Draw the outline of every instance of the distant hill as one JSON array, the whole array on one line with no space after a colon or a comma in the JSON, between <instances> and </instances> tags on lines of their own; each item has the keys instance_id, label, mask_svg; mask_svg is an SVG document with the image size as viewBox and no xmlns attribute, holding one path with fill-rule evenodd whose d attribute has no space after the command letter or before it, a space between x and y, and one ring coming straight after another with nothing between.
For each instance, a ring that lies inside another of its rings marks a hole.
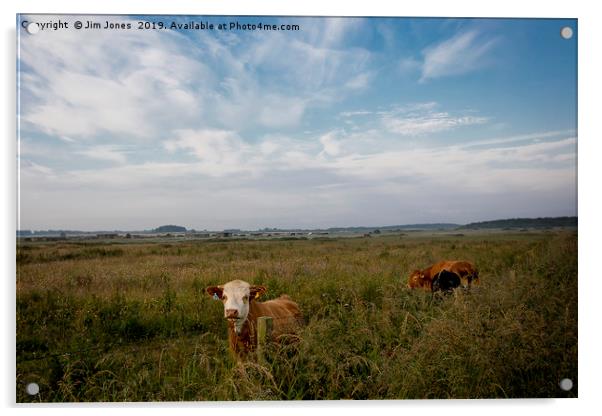
<instances>
[{"instance_id":1,"label":"distant hill","mask_svg":"<svg viewBox=\"0 0 602 416\"><path fill-rule=\"evenodd\" d=\"M538 228L561 227L577 227L578 220L577 217L545 217L543 218L519 218L496 220L472 223L459 227L461 229L470 229L515 228Z\"/></svg>"},{"instance_id":2,"label":"distant hill","mask_svg":"<svg viewBox=\"0 0 602 416\"><path fill-rule=\"evenodd\" d=\"M174 232L186 232L186 228L181 226L173 225L163 225L153 230L153 232L159 233Z\"/></svg>"}]
</instances>

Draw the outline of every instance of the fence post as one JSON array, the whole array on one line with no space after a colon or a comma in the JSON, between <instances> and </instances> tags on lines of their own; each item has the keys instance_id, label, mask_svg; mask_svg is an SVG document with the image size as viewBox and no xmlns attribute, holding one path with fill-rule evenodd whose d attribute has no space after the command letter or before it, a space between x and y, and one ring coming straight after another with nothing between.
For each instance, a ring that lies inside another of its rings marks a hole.
<instances>
[{"instance_id":1,"label":"fence post","mask_svg":"<svg viewBox=\"0 0 602 416\"><path fill-rule=\"evenodd\" d=\"M513 269L511 269L510 272L510 279L512 283L515 283L516 279L516 271Z\"/></svg>"},{"instance_id":2,"label":"fence post","mask_svg":"<svg viewBox=\"0 0 602 416\"><path fill-rule=\"evenodd\" d=\"M265 361L265 356L266 346L271 336L272 329L273 325L273 321L272 317L263 316L257 319L257 356L259 361Z\"/></svg>"}]
</instances>

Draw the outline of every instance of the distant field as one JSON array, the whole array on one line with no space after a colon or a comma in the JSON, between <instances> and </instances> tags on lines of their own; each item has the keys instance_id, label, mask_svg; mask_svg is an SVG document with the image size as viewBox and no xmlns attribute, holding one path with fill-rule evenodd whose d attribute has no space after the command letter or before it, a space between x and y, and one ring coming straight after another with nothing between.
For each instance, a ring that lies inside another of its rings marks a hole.
<instances>
[{"instance_id":1,"label":"distant field","mask_svg":"<svg viewBox=\"0 0 602 416\"><path fill-rule=\"evenodd\" d=\"M531 397L576 397L578 387L577 364L577 235L574 230L536 232L467 232L386 234L365 238L337 238L227 241L27 242L17 244L17 401L143 401L478 398ZM300 304L307 324L293 341L274 347L265 363L233 361L228 354L226 326L222 304L205 295L205 286L240 279L269 287L265 300L287 293ZM406 280L410 271L446 258L472 260L480 270L481 284L469 292L443 296L406 289ZM569 393L560 390L557 383L567 376L575 385ZM24 386L33 381L41 387L38 396L28 396Z\"/></svg>"}]
</instances>

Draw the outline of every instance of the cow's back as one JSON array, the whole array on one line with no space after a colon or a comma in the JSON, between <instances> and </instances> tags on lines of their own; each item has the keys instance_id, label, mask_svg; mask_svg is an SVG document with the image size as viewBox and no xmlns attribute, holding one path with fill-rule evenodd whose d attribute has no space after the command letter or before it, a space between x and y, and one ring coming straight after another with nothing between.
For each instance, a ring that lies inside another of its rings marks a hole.
<instances>
[{"instance_id":1,"label":"cow's back","mask_svg":"<svg viewBox=\"0 0 602 416\"><path fill-rule=\"evenodd\" d=\"M450 267L445 269L454 273L463 278L467 277L471 279L478 279L478 272L475 266L471 262L465 261L454 261L448 266Z\"/></svg>"},{"instance_id":2,"label":"cow's back","mask_svg":"<svg viewBox=\"0 0 602 416\"><path fill-rule=\"evenodd\" d=\"M442 270L449 270L449 269L454 262L452 261L440 261L431 266L423 271L425 278L426 278L432 281Z\"/></svg>"},{"instance_id":3,"label":"cow's back","mask_svg":"<svg viewBox=\"0 0 602 416\"><path fill-rule=\"evenodd\" d=\"M272 333L274 337L284 334L294 332L302 322L302 315L299 306L286 295L283 295L279 298L256 304L256 311L257 317L264 316L272 317L273 326Z\"/></svg>"}]
</instances>

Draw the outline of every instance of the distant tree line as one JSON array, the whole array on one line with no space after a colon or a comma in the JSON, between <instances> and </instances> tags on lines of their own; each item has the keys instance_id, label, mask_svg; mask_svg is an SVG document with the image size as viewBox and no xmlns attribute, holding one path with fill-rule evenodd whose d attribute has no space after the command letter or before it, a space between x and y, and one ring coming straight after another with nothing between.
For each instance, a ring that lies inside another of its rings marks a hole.
<instances>
[{"instance_id":1,"label":"distant tree line","mask_svg":"<svg viewBox=\"0 0 602 416\"><path fill-rule=\"evenodd\" d=\"M518 218L498 220L478 222L470 223L459 228L461 229L471 229L494 228L540 228L563 227L577 227L578 220L577 217L570 217L567 216L563 217L526 218Z\"/></svg>"}]
</instances>

